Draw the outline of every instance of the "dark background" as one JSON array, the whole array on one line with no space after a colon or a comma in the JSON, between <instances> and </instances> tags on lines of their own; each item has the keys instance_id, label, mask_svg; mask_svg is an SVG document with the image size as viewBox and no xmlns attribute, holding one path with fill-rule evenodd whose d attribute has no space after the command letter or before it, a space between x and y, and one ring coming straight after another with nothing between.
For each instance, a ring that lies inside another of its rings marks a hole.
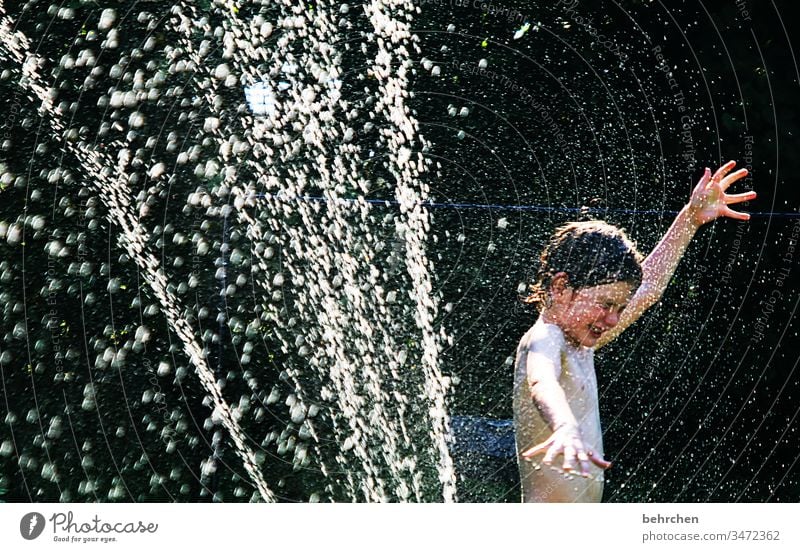
<instances>
[{"instance_id":1,"label":"dark background","mask_svg":"<svg viewBox=\"0 0 800 552\"><path fill-rule=\"evenodd\" d=\"M792 51L789 3L749 10L750 21L732 3L582 2L532 8L524 3L503 3L529 21L547 21L538 32L531 30L518 41L511 38L517 25L477 9L431 10L432 32L421 32L425 51L450 50L435 55L448 79L421 77L417 85L420 118L442 164L441 201L557 208L595 207L591 214L625 227L645 254L656 244L706 166L714 169L730 158L751 169L751 176L732 191L757 190L759 198L740 209L755 213L749 224L722 220L699 231L661 302L618 341L596 355L607 454L616 464L608 473L605 500L708 501L797 500L796 447L792 444L797 412L797 258L791 256L790 236L796 233L798 197L794 181L797 170L797 68ZM515 286L532 278L538 253L553 228L580 215L574 212L538 212L501 208L436 211L436 229L462 228L463 245L444 238L439 269L446 301L456 306L444 322L457 339L447 358L461 378L453 411L509 419L512 376L509 355L536 315L515 302ZM525 88L547 109L567 142L563 147L541 111L520 100L500 75ZM589 21L628 57L624 60L597 44L577 21ZM474 67L485 58L494 77L449 68L454 61ZM448 104L468 106L473 112L464 120L445 116ZM435 32L453 21L461 37ZM463 140L452 139L458 128L468 133ZM791 271L777 285L779 268ZM509 222L503 231L496 223L501 217ZM446 253L461 245L457 259ZM654 56L659 47L663 63Z\"/></svg>"},{"instance_id":2,"label":"dark background","mask_svg":"<svg viewBox=\"0 0 800 552\"><path fill-rule=\"evenodd\" d=\"M606 501L798 501L797 435L798 414L797 255L790 256L798 233L797 149L798 68L793 47L796 35L791 3L653 2L502 3L504 10L420 1L412 28L419 38L409 100L427 142L433 218L429 247L443 307L439 322L454 339L443 355L442 370L455 378L450 413L511 418L512 357L518 339L536 318L517 301L517 288L535 275L535 258L555 226L581 216L580 208L627 229L645 254L657 243L703 170L733 159L752 168L751 176L734 190L755 189L760 197L741 209L755 213L749 224L722 220L699 231L660 304L596 358L607 456L615 465L607 474ZM0 434L0 499L31 501L60 500L247 500L251 493L240 465L218 432L203 426L210 413L187 361L158 316L151 315L152 343L114 364L102 356L132 339L152 298L139 299L140 276L117 242L104 210L83 184L82 166L48 138L35 102L17 87L18 72L3 73L0 92L8 109L4 134L2 195L0 219L10 224L22 217L43 216L47 225L38 235L29 220L24 244L0 241L3 395ZM65 52L77 53L104 6L96 4L31 2L7 5L7 12L55 68ZM280 382L280 351L262 339L247 370L239 367L240 344L212 315L208 323L211 359L232 398L246 392L251 377L265 393ZM286 412L276 409L243 422L270 459L263 471L285 500L305 501L320 486L319 473L296 469L267 436L286 427ZM88 84L89 68L50 73L81 137L103 148L97 129L109 115L96 105L105 88ZM165 145L148 146L147 137L173 132L210 158L191 121L179 116L194 111L190 95L150 103L142 109L154 127L130 139L143 156ZM193 217L182 209L187 195L203 185L188 166L168 187L144 189L155 213L149 222L193 235ZM142 67L175 39L160 21L170 3L149 2L154 28L130 20L120 41L133 47L154 36L157 50L131 62ZM196 304L219 310L213 258L201 258ZM213 250L244 237L227 235L221 218L204 216L202 231ZM168 235L157 245L164 259L191 258L191 248ZM58 330L48 328L49 267L57 273ZM158 432L166 424L183 434L177 450L165 456ZM45 247L53 231L72 253L49 261ZM79 239L94 266L87 276L72 267ZM164 392L170 420L159 420L146 393ZM516 492L499 486L479 499L517 501ZM199 475L199 464L215 453L223 459L215 474ZM361 63L353 54L352 71L342 78L356 95ZM82 409L88 383L98 386L96 409ZM56 337L64 356L61 379L52 364ZM173 267L175 286L189 277L192 266ZM353 14L353 42L370 23ZM162 361L173 366L168 378L152 376ZM108 282L116 276L125 288L109 293ZM57 8L74 8L73 18L58 18ZM518 41L512 36L526 21L532 26ZM164 90L188 79L171 74ZM245 312L254 308L243 299L231 306ZM441 68L434 77L422 58ZM475 71L483 58L491 74ZM64 429L51 430L55 415Z\"/></svg>"}]
</instances>

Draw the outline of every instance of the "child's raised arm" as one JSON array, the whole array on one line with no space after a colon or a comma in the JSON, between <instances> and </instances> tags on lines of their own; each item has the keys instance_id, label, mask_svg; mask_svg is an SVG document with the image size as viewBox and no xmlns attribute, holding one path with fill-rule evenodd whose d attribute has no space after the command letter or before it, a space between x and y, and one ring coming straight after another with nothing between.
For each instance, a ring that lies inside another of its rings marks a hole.
<instances>
[{"instance_id":1,"label":"child's raised arm","mask_svg":"<svg viewBox=\"0 0 800 552\"><path fill-rule=\"evenodd\" d=\"M710 169L706 168L703 176L693 191L688 204L682 209L664 236L643 263L643 279L641 285L621 315L618 324L604 334L598 341L595 348L601 347L615 338L654 304L659 301L690 241L699 227L719 217L727 217L740 220L750 220L748 214L732 210L729 205L735 204L754 199L757 194L753 191L736 194L724 193L732 183L746 176L748 172L744 169L728 174L736 164L730 160L712 175Z\"/></svg>"},{"instance_id":2,"label":"child's raised arm","mask_svg":"<svg viewBox=\"0 0 800 552\"><path fill-rule=\"evenodd\" d=\"M527 380L532 398L542 417L553 431L552 435L545 441L523 452L522 456L529 460L535 455L544 453L543 463L550 466L558 455L563 455L562 469L566 472L573 472L578 467L578 473L583 476L589 476L589 460L601 468L606 470L611 464L605 461L601 455L583 443L578 424L570 407L564 392L558 381L560 370L560 354L558 350L550 351L546 349L541 351L531 350L527 353Z\"/></svg>"}]
</instances>

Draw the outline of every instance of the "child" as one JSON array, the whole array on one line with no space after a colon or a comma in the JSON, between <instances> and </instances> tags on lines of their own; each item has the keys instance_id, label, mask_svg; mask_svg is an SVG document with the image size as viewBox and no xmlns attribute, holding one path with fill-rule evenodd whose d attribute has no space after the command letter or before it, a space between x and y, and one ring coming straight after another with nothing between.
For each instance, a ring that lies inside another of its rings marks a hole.
<instances>
[{"instance_id":1,"label":"child","mask_svg":"<svg viewBox=\"0 0 800 552\"><path fill-rule=\"evenodd\" d=\"M730 161L712 175L708 168L691 195L690 201L681 211L663 238L644 261L624 232L602 221L571 223L559 228L543 252L536 285L531 286L532 294L523 300L536 304L540 312L538 320L522 338L517 349L514 390L514 420L523 502L601 502L603 487L603 471L612 465L604 459L593 351L611 341L659 300L691 238L700 226L719 217L749 220L749 215L731 210L728 205L755 199L755 192L728 195L724 192L732 183L747 175L746 168L729 174L736 162ZM535 464L532 459L543 452L542 466Z\"/></svg>"}]
</instances>

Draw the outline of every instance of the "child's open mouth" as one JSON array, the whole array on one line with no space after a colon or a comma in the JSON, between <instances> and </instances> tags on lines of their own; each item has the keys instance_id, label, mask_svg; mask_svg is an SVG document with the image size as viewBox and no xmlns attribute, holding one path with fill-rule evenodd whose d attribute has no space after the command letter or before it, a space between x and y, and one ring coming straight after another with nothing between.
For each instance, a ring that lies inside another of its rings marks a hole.
<instances>
[{"instance_id":1,"label":"child's open mouth","mask_svg":"<svg viewBox=\"0 0 800 552\"><path fill-rule=\"evenodd\" d=\"M589 331L590 329L590 334L593 338L597 339L597 338L601 337L605 330L598 328L594 326L590 326Z\"/></svg>"}]
</instances>

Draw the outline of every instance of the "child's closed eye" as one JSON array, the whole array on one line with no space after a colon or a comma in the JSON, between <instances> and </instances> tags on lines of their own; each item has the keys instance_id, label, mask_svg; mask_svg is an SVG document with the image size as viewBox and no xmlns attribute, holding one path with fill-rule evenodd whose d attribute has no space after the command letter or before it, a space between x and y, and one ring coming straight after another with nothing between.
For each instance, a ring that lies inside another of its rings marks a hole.
<instances>
[{"instance_id":1,"label":"child's closed eye","mask_svg":"<svg viewBox=\"0 0 800 552\"><path fill-rule=\"evenodd\" d=\"M608 311L615 311L620 314L627 306L627 304L618 304L610 301L600 303L600 307Z\"/></svg>"}]
</instances>

